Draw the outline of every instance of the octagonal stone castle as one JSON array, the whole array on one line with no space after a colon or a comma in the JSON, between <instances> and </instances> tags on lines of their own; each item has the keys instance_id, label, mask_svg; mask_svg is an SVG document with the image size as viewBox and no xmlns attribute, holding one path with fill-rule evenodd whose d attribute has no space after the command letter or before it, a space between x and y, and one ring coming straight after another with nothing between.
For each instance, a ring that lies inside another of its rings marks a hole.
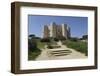
<instances>
[{"instance_id":1,"label":"octagonal stone castle","mask_svg":"<svg viewBox=\"0 0 100 76\"><path fill-rule=\"evenodd\" d=\"M52 23L48 25L44 25L43 34L43 38L47 38L50 37L54 38L65 37L66 39L70 38L70 34L71 36L70 31L70 26L69 28L67 24L63 24L59 25L54 22L52 22Z\"/></svg>"}]
</instances>

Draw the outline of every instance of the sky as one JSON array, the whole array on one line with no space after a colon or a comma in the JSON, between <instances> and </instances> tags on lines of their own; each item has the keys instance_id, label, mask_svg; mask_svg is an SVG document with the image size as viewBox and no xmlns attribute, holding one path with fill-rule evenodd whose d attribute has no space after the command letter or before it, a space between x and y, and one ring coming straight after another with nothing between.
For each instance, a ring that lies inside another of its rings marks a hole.
<instances>
[{"instance_id":1,"label":"sky","mask_svg":"<svg viewBox=\"0 0 100 76\"><path fill-rule=\"evenodd\" d=\"M42 37L43 33L43 26L47 24L48 25L53 22L54 22L59 25L64 23L68 25L71 29L71 37L76 37L80 38L84 35L87 35L88 31L87 33L88 29L88 17L83 17L69 16L53 16L39 15L28 15L28 34L30 35L31 34L35 34L35 36L40 37Z\"/></svg>"}]
</instances>

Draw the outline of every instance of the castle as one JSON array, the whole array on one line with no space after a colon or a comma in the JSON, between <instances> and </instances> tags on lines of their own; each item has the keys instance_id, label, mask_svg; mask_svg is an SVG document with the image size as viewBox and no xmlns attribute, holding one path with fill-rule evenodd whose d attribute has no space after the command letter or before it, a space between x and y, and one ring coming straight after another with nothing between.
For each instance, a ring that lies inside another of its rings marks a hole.
<instances>
[{"instance_id":1,"label":"castle","mask_svg":"<svg viewBox=\"0 0 100 76\"><path fill-rule=\"evenodd\" d=\"M70 38L70 27L67 26L67 24L63 24L59 25L54 22L53 22L49 25L44 25L43 34L43 38L49 38L47 37L58 38L65 37L66 39Z\"/></svg>"}]
</instances>

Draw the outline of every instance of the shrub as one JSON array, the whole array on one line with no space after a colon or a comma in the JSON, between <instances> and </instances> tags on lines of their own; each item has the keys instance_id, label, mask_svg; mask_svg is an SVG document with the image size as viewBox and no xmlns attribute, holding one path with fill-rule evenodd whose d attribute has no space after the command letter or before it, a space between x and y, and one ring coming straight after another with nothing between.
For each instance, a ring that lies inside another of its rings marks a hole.
<instances>
[{"instance_id":1,"label":"shrub","mask_svg":"<svg viewBox=\"0 0 100 76\"><path fill-rule=\"evenodd\" d=\"M74 42L78 41L78 38L70 38L71 41L76 41Z\"/></svg>"},{"instance_id":2,"label":"shrub","mask_svg":"<svg viewBox=\"0 0 100 76\"><path fill-rule=\"evenodd\" d=\"M48 38L45 38L41 39L41 42L50 42L50 39Z\"/></svg>"},{"instance_id":3,"label":"shrub","mask_svg":"<svg viewBox=\"0 0 100 76\"><path fill-rule=\"evenodd\" d=\"M82 39L88 39L88 35L83 35Z\"/></svg>"},{"instance_id":4,"label":"shrub","mask_svg":"<svg viewBox=\"0 0 100 76\"><path fill-rule=\"evenodd\" d=\"M66 40L66 38L64 37L59 37L59 40Z\"/></svg>"},{"instance_id":5,"label":"shrub","mask_svg":"<svg viewBox=\"0 0 100 76\"><path fill-rule=\"evenodd\" d=\"M50 45L48 45L47 47L48 49L52 49L54 48Z\"/></svg>"},{"instance_id":6,"label":"shrub","mask_svg":"<svg viewBox=\"0 0 100 76\"><path fill-rule=\"evenodd\" d=\"M35 51L33 50L37 48L37 44L35 40L33 39L29 39L28 42L28 49L31 51Z\"/></svg>"},{"instance_id":7,"label":"shrub","mask_svg":"<svg viewBox=\"0 0 100 76\"><path fill-rule=\"evenodd\" d=\"M54 41L59 41L59 39L58 38L54 38Z\"/></svg>"},{"instance_id":8,"label":"shrub","mask_svg":"<svg viewBox=\"0 0 100 76\"><path fill-rule=\"evenodd\" d=\"M35 50L33 51L28 51L28 60L34 60L41 54L41 50L37 48L32 50Z\"/></svg>"},{"instance_id":9,"label":"shrub","mask_svg":"<svg viewBox=\"0 0 100 76\"><path fill-rule=\"evenodd\" d=\"M32 38L28 40L28 60L34 60L38 57L37 56L41 54L41 50L37 47L37 44L36 39Z\"/></svg>"}]
</instances>

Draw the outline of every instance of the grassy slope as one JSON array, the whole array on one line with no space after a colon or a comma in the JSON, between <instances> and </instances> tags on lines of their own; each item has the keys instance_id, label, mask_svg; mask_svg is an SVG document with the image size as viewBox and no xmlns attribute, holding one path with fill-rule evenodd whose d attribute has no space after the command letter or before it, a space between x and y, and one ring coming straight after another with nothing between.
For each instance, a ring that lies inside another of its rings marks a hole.
<instances>
[{"instance_id":1,"label":"grassy slope","mask_svg":"<svg viewBox=\"0 0 100 76\"><path fill-rule=\"evenodd\" d=\"M33 51L29 51L28 56L28 60L34 60L40 55L42 50L39 49L43 49L45 45L49 44L53 45L51 44L57 44L53 41L49 42L42 42L38 39L36 40L37 44L37 49L33 49Z\"/></svg>"},{"instance_id":2,"label":"grassy slope","mask_svg":"<svg viewBox=\"0 0 100 76\"><path fill-rule=\"evenodd\" d=\"M29 51L28 54L28 60L35 60L37 56L41 54L41 50L37 48L35 49L32 50L34 51Z\"/></svg>"},{"instance_id":3,"label":"grassy slope","mask_svg":"<svg viewBox=\"0 0 100 76\"><path fill-rule=\"evenodd\" d=\"M76 41L66 40L64 41L62 41L64 45L65 45L70 48L72 48L82 53L85 53L86 57L88 53L87 46L87 42ZM39 55L41 54L41 50L39 49L43 49L46 44L52 44L50 45L55 44L57 43L53 41L52 41L48 43L46 42L41 42L40 40L36 40L37 42L37 49L33 49L33 53L32 51L29 51L28 59L31 60L35 60L38 56Z\"/></svg>"},{"instance_id":4,"label":"grassy slope","mask_svg":"<svg viewBox=\"0 0 100 76\"><path fill-rule=\"evenodd\" d=\"M82 53L85 53L86 57L88 55L88 51L87 42L77 41L65 40L67 41L63 41L63 44L70 48L72 48Z\"/></svg>"},{"instance_id":5,"label":"grassy slope","mask_svg":"<svg viewBox=\"0 0 100 76\"><path fill-rule=\"evenodd\" d=\"M37 45L38 45L36 49L33 49L33 51L29 51L28 54L28 60L35 60L41 53L41 52L40 48L44 48L44 45L46 45L42 43L38 40L35 41L37 41Z\"/></svg>"}]
</instances>

